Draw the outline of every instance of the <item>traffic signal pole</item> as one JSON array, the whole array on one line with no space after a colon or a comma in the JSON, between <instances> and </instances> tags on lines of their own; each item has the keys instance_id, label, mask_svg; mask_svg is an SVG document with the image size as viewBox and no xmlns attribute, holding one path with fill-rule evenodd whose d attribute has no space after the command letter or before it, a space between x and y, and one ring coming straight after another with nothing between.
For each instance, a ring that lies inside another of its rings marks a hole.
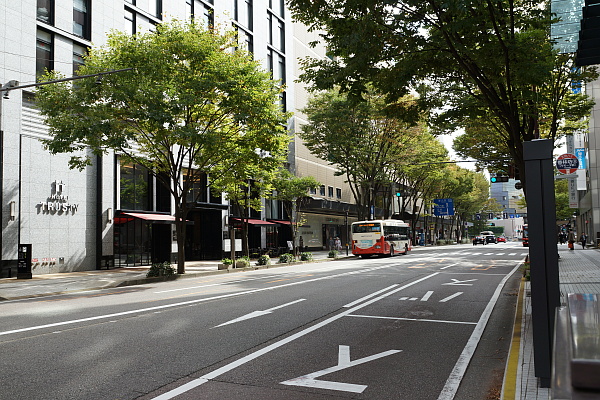
<instances>
[{"instance_id":1,"label":"traffic signal pole","mask_svg":"<svg viewBox=\"0 0 600 400\"><path fill-rule=\"evenodd\" d=\"M540 378L540 387L550 387L552 375L553 339L556 308L560 306L560 296L558 266L558 253L556 237L556 219L553 165L553 143L550 139L529 141L523 143L527 192L529 232L529 254L531 279L532 318L535 376Z\"/></svg>"}]
</instances>

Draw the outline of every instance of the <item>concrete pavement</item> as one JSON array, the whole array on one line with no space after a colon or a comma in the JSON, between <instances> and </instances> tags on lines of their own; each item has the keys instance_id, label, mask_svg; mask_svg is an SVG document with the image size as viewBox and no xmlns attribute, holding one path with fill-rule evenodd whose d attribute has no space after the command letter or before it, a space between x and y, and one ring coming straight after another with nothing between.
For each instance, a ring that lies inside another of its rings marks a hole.
<instances>
[{"instance_id":1,"label":"concrete pavement","mask_svg":"<svg viewBox=\"0 0 600 400\"><path fill-rule=\"evenodd\" d=\"M518 362L508 360L501 400L547 400L552 399L551 388L540 388L539 379L535 377L533 349L533 336L531 316L531 302L529 282L524 282L524 289L520 295L519 302L521 306L521 318L516 319L512 345L518 347ZM565 243L564 245L558 245L560 258L559 263L559 277L561 304L564 306L568 293L600 294L600 250L589 248L584 250L577 243L575 251L570 251ZM595 397L593 393L590 398L600 399L600 392Z\"/></svg>"},{"instance_id":2,"label":"concrete pavement","mask_svg":"<svg viewBox=\"0 0 600 400\"><path fill-rule=\"evenodd\" d=\"M65 273L34 275L32 279L26 279L6 278L0 279L0 301L61 294L73 293L77 292L127 286L161 281L196 277L204 275L239 272L245 271L242 269L218 270L219 260L211 261L194 261L186 262L186 274L169 277L146 278L149 266L128 267ZM312 251L314 262L320 262L330 260L328 251ZM277 263L278 257L273 257L269 266L255 266L257 261L253 260L250 269L259 269L290 265ZM346 257L346 251L339 252L338 258Z\"/></svg>"},{"instance_id":3,"label":"concrete pavement","mask_svg":"<svg viewBox=\"0 0 600 400\"><path fill-rule=\"evenodd\" d=\"M12 278L0 279L0 300L12 300L47 295L60 294L154 282L161 278L146 278L148 267L132 267L90 271L41 275L37 275L32 279L27 280ZM501 398L503 400L551 400L551 391L547 388L540 388L538 380L535 376L533 358L533 337L531 319L531 301L529 283L524 281L519 298L519 304L512 343L511 355L508 359ZM600 250L590 248L583 250L578 245L576 250L570 251L566 245L559 245L559 278L562 304L568 293L583 293L600 294ZM242 271L238 269L218 271L218 261L186 262L186 274L173 277L179 279L204 275ZM327 251L313 252L314 261L319 262L330 260ZM272 259L273 264L268 267L284 266L289 264L277 264L277 259ZM341 258L345 257L345 251L340 254ZM250 268L266 268L254 266ZM414 250L424 249L418 247Z\"/></svg>"}]
</instances>

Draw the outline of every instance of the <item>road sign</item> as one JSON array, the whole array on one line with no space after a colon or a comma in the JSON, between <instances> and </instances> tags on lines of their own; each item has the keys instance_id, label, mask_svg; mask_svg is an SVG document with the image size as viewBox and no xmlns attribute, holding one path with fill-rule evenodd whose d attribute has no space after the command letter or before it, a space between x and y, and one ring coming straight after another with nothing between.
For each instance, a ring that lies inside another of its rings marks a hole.
<instances>
[{"instance_id":1,"label":"road sign","mask_svg":"<svg viewBox=\"0 0 600 400\"><path fill-rule=\"evenodd\" d=\"M445 215L450 216L454 215L453 199L449 198L445 199L434 199L434 216L443 216Z\"/></svg>"},{"instance_id":2,"label":"road sign","mask_svg":"<svg viewBox=\"0 0 600 400\"><path fill-rule=\"evenodd\" d=\"M573 154L569 153L566 153L559 156L556 161L556 166L559 171L564 174L571 174L576 172L579 167L579 161L577 157Z\"/></svg>"}]
</instances>

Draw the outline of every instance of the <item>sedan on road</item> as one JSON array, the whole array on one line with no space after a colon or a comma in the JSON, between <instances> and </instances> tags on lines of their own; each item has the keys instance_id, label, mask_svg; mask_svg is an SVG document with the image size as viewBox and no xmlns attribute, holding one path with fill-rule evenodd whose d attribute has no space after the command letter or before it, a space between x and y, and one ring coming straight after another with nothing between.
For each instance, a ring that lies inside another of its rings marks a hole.
<instances>
[{"instance_id":1,"label":"sedan on road","mask_svg":"<svg viewBox=\"0 0 600 400\"><path fill-rule=\"evenodd\" d=\"M483 245L487 244L486 238L483 236L477 236L473 238L473 245L479 244L483 244Z\"/></svg>"},{"instance_id":2,"label":"sedan on road","mask_svg":"<svg viewBox=\"0 0 600 400\"><path fill-rule=\"evenodd\" d=\"M503 236L501 236L496 239L498 243L502 242L506 242L506 238Z\"/></svg>"}]
</instances>

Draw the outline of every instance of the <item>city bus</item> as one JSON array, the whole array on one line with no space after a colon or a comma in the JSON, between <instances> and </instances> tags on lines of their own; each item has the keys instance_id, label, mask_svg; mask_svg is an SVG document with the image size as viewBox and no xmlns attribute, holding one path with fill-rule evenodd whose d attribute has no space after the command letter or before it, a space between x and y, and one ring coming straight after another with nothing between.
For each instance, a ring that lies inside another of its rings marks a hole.
<instances>
[{"instance_id":1,"label":"city bus","mask_svg":"<svg viewBox=\"0 0 600 400\"><path fill-rule=\"evenodd\" d=\"M411 250L411 230L409 224L401 220L391 220L381 220L361 221L352 223L352 254L366 258L372 255L387 255L392 256L399 253L406 254Z\"/></svg>"}]
</instances>

